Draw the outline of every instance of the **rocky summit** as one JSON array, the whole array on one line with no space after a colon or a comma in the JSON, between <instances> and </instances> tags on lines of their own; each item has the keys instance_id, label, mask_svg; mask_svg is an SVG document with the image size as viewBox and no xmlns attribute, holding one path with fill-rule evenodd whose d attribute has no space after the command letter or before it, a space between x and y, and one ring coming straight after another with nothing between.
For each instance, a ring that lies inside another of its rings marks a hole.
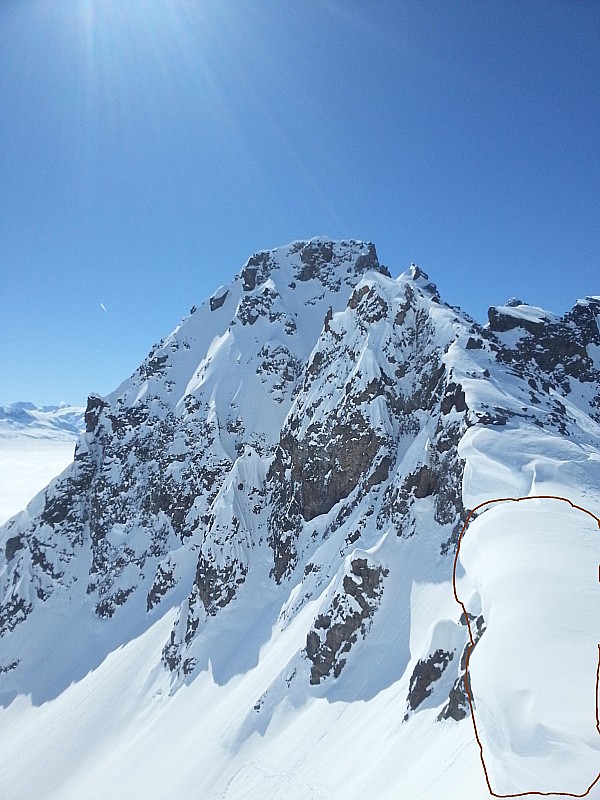
<instances>
[{"instance_id":1,"label":"rocky summit","mask_svg":"<svg viewBox=\"0 0 600 800\"><path fill-rule=\"evenodd\" d=\"M0 530L0 747L6 758L0 769L0 794L6 798L293 798L427 798L481 799L487 791L465 688L468 623L452 593L452 572L458 537L471 509L492 498L558 494L600 514L600 297L585 298L562 318L516 299L490 309L486 325L445 304L427 275L415 265L395 279L369 243L318 238L253 255L229 285L221 287L151 351L135 373L107 397L90 396L72 464ZM484 601L470 623L483 643L493 617Z\"/></svg>"}]
</instances>

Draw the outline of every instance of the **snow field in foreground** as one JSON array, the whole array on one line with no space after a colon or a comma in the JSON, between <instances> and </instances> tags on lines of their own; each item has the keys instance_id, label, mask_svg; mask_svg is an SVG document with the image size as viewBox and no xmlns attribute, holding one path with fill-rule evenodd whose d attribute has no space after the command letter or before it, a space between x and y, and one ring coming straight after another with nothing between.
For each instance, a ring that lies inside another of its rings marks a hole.
<instances>
[{"instance_id":1,"label":"snow field in foreground","mask_svg":"<svg viewBox=\"0 0 600 800\"><path fill-rule=\"evenodd\" d=\"M471 722L435 724L438 708L428 708L405 723L407 685L412 667L368 700L339 700L307 696L308 666L290 690L285 683L286 663L302 667L296 656L305 643L306 616L315 613L310 604L282 630L278 621L261 649L255 666L219 684L212 663L188 685L171 694L168 674L158 665L161 650L174 618L171 611L145 632L112 652L96 667L48 702L41 703L22 696L0 711L0 796L5 800L97 800L108 797L159 800L356 800L367 795L382 800L479 800L485 796L485 784ZM377 637L401 635L393 650L400 655L400 642L413 628L416 658L441 606L451 616L455 610L450 580L446 583L414 584L404 618L395 595L386 599L370 634ZM409 547L396 538L389 540L388 563L393 571L405 568ZM356 660L353 685L367 684L379 668L373 656ZM71 651L78 631L75 602L67 609L72 623L59 646ZM265 693L271 698L259 715L254 706Z\"/></svg>"},{"instance_id":2,"label":"snow field in foreground","mask_svg":"<svg viewBox=\"0 0 600 800\"><path fill-rule=\"evenodd\" d=\"M468 609L480 604L487 628L472 654L469 671L475 703L475 717L492 789L499 794L536 791L584 793L600 771L600 736L596 727L596 678L600 632L600 591L597 568L600 563L600 533L596 520L558 500L529 500L499 504L482 513L468 528L461 543L460 560L467 573L459 593Z\"/></svg>"}]
</instances>

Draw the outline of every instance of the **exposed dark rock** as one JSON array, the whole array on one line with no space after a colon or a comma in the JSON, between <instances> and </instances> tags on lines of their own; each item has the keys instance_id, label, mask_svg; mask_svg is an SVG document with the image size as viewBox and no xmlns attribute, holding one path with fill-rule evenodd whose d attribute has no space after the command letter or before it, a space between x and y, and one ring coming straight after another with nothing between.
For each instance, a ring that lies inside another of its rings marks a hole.
<instances>
[{"instance_id":1,"label":"exposed dark rock","mask_svg":"<svg viewBox=\"0 0 600 800\"><path fill-rule=\"evenodd\" d=\"M377 486L387 480L392 463L391 459L388 455L384 455L379 462L369 477L365 485L365 492L369 492L374 486Z\"/></svg>"},{"instance_id":2,"label":"exposed dark rock","mask_svg":"<svg viewBox=\"0 0 600 800\"><path fill-rule=\"evenodd\" d=\"M389 306L377 292L371 292L363 303L361 310L361 321L369 325L386 319L389 312Z\"/></svg>"},{"instance_id":3,"label":"exposed dark rock","mask_svg":"<svg viewBox=\"0 0 600 800\"><path fill-rule=\"evenodd\" d=\"M254 290L256 287L268 280L274 265L272 254L268 251L259 251L252 256L246 263L241 273L243 284L243 290L246 292Z\"/></svg>"},{"instance_id":4,"label":"exposed dark rock","mask_svg":"<svg viewBox=\"0 0 600 800\"><path fill-rule=\"evenodd\" d=\"M246 565L234 562L229 562L223 567L218 566L201 553L198 561L195 582L199 596L207 613L213 616L232 601L240 585L244 582L247 572Z\"/></svg>"},{"instance_id":5,"label":"exposed dark rock","mask_svg":"<svg viewBox=\"0 0 600 800\"><path fill-rule=\"evenodd\" d=\"M411 297L407 295L407 299L400 305L399 309L396 314L394 321L394 326L402 326L404 323L408 312L413 306L411 301ZM414 295L411 296L414 298Z\"/></svg>"},{"instance_id":6,"label":"exposed dark rock","mask_svg":"<svg viewBox=\"0 0 600 800\"><path fill-rule=\"evenodd\" d=\"M443 414L448 414L453 408L460 413L464 412L467 408L465 400L465 394L461 385L452 382L447 385L445 393L441 403L441 410Z\"/></svg>"},{"instance_id":7,"label":"exposed dark rock","mask_svg":"<svg viewBox=\"0 0 600 800\"><path fill-rule=\"evenodd\" d=\"M5 601L0 609L0 636L11 631L20 623L24 621L33 609L33 604L27 601L18 594Z\"/></svg>"},{"instance_id":8,"label":"exposed dark rock","mask_svg":"<svg viewBox=\"0 0 600 800\"><path fill-rule=\"evenodd\" d=\"M466 672L467 657L471 654L485 631L486 627L484 616L480 615L475 619L473 615L469 615L470 628L473 639L473 644L469 638L461 656L460 667L462 674L458 677L449 693L448 701L436 719L440 721L451 719L459 721L470 715L470 706L467 693L466 685L469 678ZM460 624L466 625L464 613L461 617ZM470 682L468 686L470 691Z\"/></svg>"},{"instance_id":9,"label":"exposed dark rock","mask_svg":"<svg viewBox=\"0 0 600 800\"><path fill-rule=\"evenodd\" d=\"M511 413L506 409L502 409L497 407L492 411L488 411L484 413L478 413L477 418L478 422L483 425L489 425L502 426L506 424Z\"/></svg>"},{"instance_id":10,"label":"exposed dark rock","mask_svg":"<svg viewBox=\"0 0 600 800\"><path fill-rule=\"evenodd\" d=\"M455 524L464 512L461 489L463 470L463 464L456 451L456 446L464 430L464 422L453 421L450 425L443 424L440 420L436 429L438 433L438 446L429 449L429 463L421 466L405 477L400 487L392 485L385 490L383 509L377 522L380 528L387 517L396 528L398 535L406 538L413 535L416 530L411 510L414 502L427 497L433 497L435 521L441 525Z\"/></svg>"},{"instance_id":11,"label":"exposed dark rock","mask_svg":"<svg viewBox=\"0 0 600 800\"><path fill-rule=\"evenodd\" d=\"M275 580L279 584L283 578L291 573L295 567L298 561L298 555L295 544L295 538L289 531L281 532L276 536L270 536L268 540L273 550L273 567L270 574Z\"/></svg>"},{"instance_id":12,"label":"exposed dark rock","mask_svg":"<svg viewBox=\"0 0 600 800\"><path fill-rule=\"evenodd\" d=\"M424 660L419 660L415 666L410 681L408 697L407 699L410 710L414 710L419 707L424 700L432 694L434 683L439 680L448 665L454 656L454 652L449 652L438 649Z\"/></svg>"},{"instance_id":13,"label":"exposed dark rock","mask_svg":"<svg viewBox=\"0 0 600 800\"><path fill-rule=\"evenodd\" d=\"M248 266L244 269L242 273L243 283L243 287L244 291L249 291L253 290L256 286L256 278L258 270L257 268Z\"/></svg>"},{"instance_id":14,"label":"exposed dark rock","mask_svg":"<svg viewBox=\"0 0 600 800\"><path fill-rule=\"evenodd\" d=\"M300 256L303 266L296 276L299 281L307 281L319 277L319 268L321 264L331 262L333 255L333 246L331 242L320 242L310 242L300 251Z\"/></svg>"},{"instance_id":15,"label":"exposed dark rock","mask_svg":"<svg viewBox=\"0 0 600 800\"><path fill-rule=\"evenodd\" d=\"M357 485L360 477L368 470L382 444L381 440L364 423L363 418L356 416L356 427L349 425L336 425L331 432L327 449L319 453L302 445L296 448L296 459L292 461L292 480L296 480L300 487L301 511L303 517L307 521L327 512L338 502L349 495Z\"/></svg>"},{"instance_id":16,"label":"exposed dark rock","mask_svg":"<svg viewBox=\"0 0 600 800\"><path fill-rule=\"evenodd\" d=\"M424 498L433 494L438 489L438 477L428 466L423 465L415 472L408 475L404 482L403 488L409 492L413 489L415 498Z\"/></svg>"},{"instance_id":17,"label":"exposed dark rock","mask_svg":"<svg viewBox=\"0 0 600 800\"><path fill-rule=\"evenodd\" d=\"M149 611L157 605L158 605L166 593L176 585L173 572L174 571L165 569L161 564L159 566L151 588L147 596L147 611Z\"/></svg>"},{"instance_id":18,"label":"exposed dark rock","mask_svg":"<svg viewBox=\"0 0 600 800\"><path fill-rule=\"evenodd\" d=\"M93 394L88 397L86 409L84 416L86 427L86 432L90 433L94 431L97 426L100 413L104 409L109 408L109 404L104 399L98 395Z\"/></svg>"},{"instance_id":19,"label":"exposed dark rock","mask_svg":"<svg viewBox=\"0 0 600 800\"><path fill-rule=\"evenodd\" d=\"M435 284L429 281L429 277L417 264L411 264L410 269L412 280L418 283L419 287L430 295L431 299L439 303L440 301L439 293Z\"/></svg>"},{"instance_id":20,"label":"exposed dark rock","mask_svg":"<svg viewBox=\"0 0 600 800\"><path fill-rule=\"evenodd\" d=\"M162 650L162 661L169 671L176 672L181 662L180 648L175 639L175 633L172 629L169 640Z\"/></svg>"},{"instance_id":21,"label":"exposed dark rock","mask_svg":"<svg viewBox=\"0 0 600 800\"><path fill-rule=\"evenodd\" d=\"M600 333L596 320L600 312L600 301L596 298L588 298L577 303L573 309L558 320L545 320L540 330L529 327L514 345L506 346L498 336L493 342L497 361L510 366L516 375L528 380L537 376L543 391L547 393L549 388L570 394L572 380L597 385L600 381L600 371L596 369L587 349L588 344L599 345ZM592 418L600 422L600 392L597 392L590 404L599 411L592 412ZM538 424L543 420L537 419Z\"/></svg>"},{"instance_id":22,"label":"exposed dark rock","mask_svg":"<svg viewBox=\"0 0 600 800\"><path fill-rule=\"evenodd\" d=\"M332 428L326 423L323 428L309 427L305 440L299 441L290 429L283 433L268 478L280 486L269 524L270 533L269 542L274 551L276 564L274 574L278 580L287 573L295 562L294 538L302 520L308 521L331 510L339 501L347 497L368 474L383 443L359 413L352 412L347 421L333 421ZM389 468L389 463L382 457L367 483L370 489ZM322 445L314 446L320 440Z\"/></svg>"},{"instance_id":23,"label":"exposed dark rock","mask_svg":"<svg viewBox=\"0 0 600 800\"><path fill-rule=\"evenodd\" d=\"M461 430L458 424L454 423L441 429L436 444L436 450L440 453L445 453L458 446L461 435Z\"/></svg>"},{"instance_id":24,"label":"exposed dark rock","mask_svg":"<svg viewBox=\"0 0 600 800\"><path fill-rule=\"evenodd\" d=\"M312 663L310 681L311 685L317 685L331 673L335 679L339 676L346 662L344 655L349 652L358 639L359 632L364 638L371 618L379 604L381 594L383 590L383 578L389 573L385 568L369 566L366 559L358 558L351 562L351 574L344 576L342 592L337 592L334 596L327 614L321 614L316 618L313 629L307 635L305 654Z\"/></svg>"},{"instance_id":25,"label":"exposed dark rock","mask_svg":"<svg viewBox=\"0 0 600 800\"><path fill-rule=\"evenodd\" d=\"M229 292L225 291L221 296L217 297L211 297L209 303L210 301L210 307L211 311L215 311L222 307L227 297Z\"/></svg>"},{"instance_id":26,"label":"exposed dark rock","mask_svg":"<svg viewBox=\"0 0 600 800\"><path fill-rule=\"evenodd\" d=\"M123 605L136 588L134 587L129 587L126 589L121 589L109 596L104 598L96 605L95 612L99 617L108 618L112 617L118 607Z\"/></svg>"},{"instance_id":27,"label":"exposed dark rock","mask_svg":"<svg viewBox=\"0 0 600 800\"><path fill-rule=\"evenodd\" d=\"M276 487L272 500L272 511L268 523L268 542L273 552L274 564L270 574L279 584L284 576L289 575L296 565L298 556L295 543L301 527L301 517L298 499L299 490L297 484L286 477L291 475L292 461L294 450L294 438L290 431L283 433L272 464L267 475L267 483Z\"/></svg>"},{"instance_id":28,"label":"exposed dark rock","mask_svg":"<svg viewBox=\"0 0 600 800\"><path fill-rule=\"evenodd\" d=\"M320 280L323 285L334 291L339 290L340 284L339 271L336 275L336 267L341 266L341 262L334 252L334 242L316 240L305 243L300 243L300 259L302 265L296 275L297 280L305 282L314 279ZM389 271L379 263L374 244L366 244L367 252L359 255L356 259L352 271L356 276L371 270L376 271L389 277ZM355 243L350 241L346 243L350 247Z\"/></svg>"},{"instance_id":29,"label":"exposed dark rock","mask_svg":"<svg viewBox=\"0 0 600 800\"><path fill-rule=\"evenodd\" d=\"M460 721L470 715L470 707L464 683L465 678L464 674L456 680L449 694L447 703L437 717L437 721L442 721L452 719L456 721Z\"/></svg>"},{"instance_id":30,"label":"exposed dark rock","mask_svg":"<svg viewBox=\"0 0 600 800\"><path fill-rule=\"evenodd\" d=\"M495 332L504 332L519 328L523 329L533 334L537 335L541 334L544 328L544 322L533 321L502 312L497 307L490 307L488 310L488 317L490 329Z\"/></svg>"},{"instance_id":31,"label":"exposed dark rock","mask_svg":"<svg viewBox=\"0 0 600 800\"><path fill-rule=\"evenodd\" d=\"M243 325L253 325L261 317L267 317L271 322L280 318L280 314L272 313L272 308L274 303L279 296L278 293L267 287L265 287L260 294L256 293L243 297L239 304L237 312L237 317Z\"/></svg>"},{"instance_id":32,"label":"exposed dark rock","mask_svg":"<svg viewBox=\"0 0 600 800\"><path fill-rule=\"evenodd\" d=\"M371 270L379 272L390 278L389 270L385 266L381 265L378 259L375 246L372 244L367 244L367 253L359 256L356 261L356 269L358 273L362 273Z\"/></svg>"},{"instance_id":33,"label":"exposed dark rock","mask_svg":"<svg viewBox=\"0 0 600 800\"><path fill-rule=\"evenodd\" d=\"M155 356L148 361L147 364L140 369L141 374L145 377L159 376L164 377L166 373L165 367L168 361L168 355L164 355L162 356Z\"/></svg>"},{"instance_id":34,"label":"exposed dark rock","mask_svg":"<svg viewBox=\"0 0 600 800\"><path fill-rule=\"evenodd\" d=\"M11 561L17 551L24 548L25 546L20 536L15 536L7 539L5 546L5 557L7 561Z\"/></svg>"},{"instance_id":35,"label":"exposed dark rock","mask_svg":"<svg viewBox=\"0 0 600 800\"><path fill-rule=\"evenodd\" d=\"M255 371L260 377L263 383L269 382L272 395L276 401L282 402L285 397L290 396L294 389L302 372L303 365L290 352L287 347L278 344L268 343L262 347L258 354L260 361Z\"/></svg>"},{"instance_id":36,"label":"exposed dark rock","mask_svg":"<svg viewBox=\"0 0 600 800\"><path fill-rule=\"evenodd\" d=\"M96 464L89 458L82 458L71 472L57 481L52 492L46 492L44 500L44 507L39 517L39 522L47 524L56 529L64 529L64 533L68 541L73 545L81 544L83 540L83 526L86 522L89 507L86 501L96 470Z\"/></svg>"},{"instance_id":37,"label":"exposed dark rock","mask_svg":"<svg viewBox=\"0 0 600 800\"><path fill-rule=\"evenodd\" d=\"M182 668L182 674L185 676L190 675L194 671L196 664L196 659L188 658L183 661Z\"/></svg>"},{"instance_id":38,"label":"exposed dark rock","mask_svg":"<svg viewBox=\"0 0 600 800\"><path fill-rule=\"evenodd\" d=\"M371 290L369 286L365 284L360 289L356 289L352 294L349 299L348 304L348 308L353 309L353 310L357 308L363 299L363 298L367 296Z\"/></svg>"},{"instance_id":39,"label":"exposed dark rock","mask_svg":"<svg viewBox=\"0 0 600 800\"><path fill-rule=\"evenodd\" d=\"M465 512L462 500L463 461L459 458L456 452L450 451L442 456L439 461L435 460L435 470L437 477L437 489L434 495L434 518L441 525L449 525L462 518Z\"/></svg>"}]
</instances>

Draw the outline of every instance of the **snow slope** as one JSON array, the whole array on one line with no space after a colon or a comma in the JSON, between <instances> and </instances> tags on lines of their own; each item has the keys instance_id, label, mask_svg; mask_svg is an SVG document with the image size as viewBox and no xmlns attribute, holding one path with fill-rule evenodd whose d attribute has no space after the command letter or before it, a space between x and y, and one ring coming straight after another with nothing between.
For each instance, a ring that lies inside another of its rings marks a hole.
<instances>
[{"instance_id":1,"label":"snow slope","mask_svg":"<svg viewBox=\"0 0 600 800\"><path fill-rule=\"evenodd\" d=\"M569 792L582 795L600 773L600 742L596 714L596 680L600 634L600 598L597 566L600 562L600 534L598 520L554 498L496 504L474 522L465 537L460 556L467 577L460 590L465 593L469 584L472 594L466 606L482 613L488 627L474 651L469 668L476 710L475 715L491 786L499 794L526 792Z\"/></svg>"},{"instance_id":2,"label":"snow slope","mask_svg":"<svg viewBox=\"0 0 600 800\"><path fill-rule=\"evenodd\" d=\"M560 494L600 515L600 342L598 298L587 298L562 318L516 301L491 310L486 327L444 304L427 276L415 266L394 280L368 243L317 239L255 254L236 276L157 345L133 376L108 397L91 396L73 465L0 531L0 796L9 800L129 797L255 800L266 798L386 798L479 800L489 795L465 689L467 626L452 591L453 556L468 510L494 497ZM600 761L589 679L598 638L598 547L589 516L581 522L571 507L537 509L532 500L481 512L464 538L457 588L469 601L477 638L470 675L494 787L508 793L528 782L579 792ZM542 664L527 653L529 647L546 654Z\"/></svg>"}]
</instances>

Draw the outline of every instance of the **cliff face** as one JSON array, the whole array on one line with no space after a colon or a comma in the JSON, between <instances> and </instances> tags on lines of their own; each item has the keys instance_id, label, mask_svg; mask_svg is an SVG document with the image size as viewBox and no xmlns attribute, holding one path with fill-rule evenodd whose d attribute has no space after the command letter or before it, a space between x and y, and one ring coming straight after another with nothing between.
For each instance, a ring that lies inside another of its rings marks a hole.
<instances>
[{"instance_id":1,"label":"cliff face","mask_svg":"<svg viewBox=\"0 0 600 800\"><path fill-rule=\"evenodd\" d=\"M152 350L135 374L108 397L90 396L73 465L0 530L0 696L5 704L21 692L52 699L121 644L151 628L159 619L170 620L155 666L175 693L210 669L218 685L258 665L266 641L293 641L251 706L241 731L263 730L285 697L301 706L309 696L366 701L393 684L401 686L400 717L406 722L432 708L440 726L464 719L470 713L464 691L466 626L451 598L435 603L439 586L449 586L456 540L469 508L508 489L522 495L553 485L557 472L582 494L597 483L600 424L598 298L581 301L562 319L517 301L491 310L485 328L442 302L435 287L416 266L393 280L369 243L317 239L254 255L230 285L221 288ZM36 670L60 635L67 640L75 633L83 643L56 656L47 679ZM432 587L426 626L416 630L415 587ZM50 618L53 637L36 635ZM487 621L480 615L476 626L482 636Z\"/></svg>"}]
</instances>

